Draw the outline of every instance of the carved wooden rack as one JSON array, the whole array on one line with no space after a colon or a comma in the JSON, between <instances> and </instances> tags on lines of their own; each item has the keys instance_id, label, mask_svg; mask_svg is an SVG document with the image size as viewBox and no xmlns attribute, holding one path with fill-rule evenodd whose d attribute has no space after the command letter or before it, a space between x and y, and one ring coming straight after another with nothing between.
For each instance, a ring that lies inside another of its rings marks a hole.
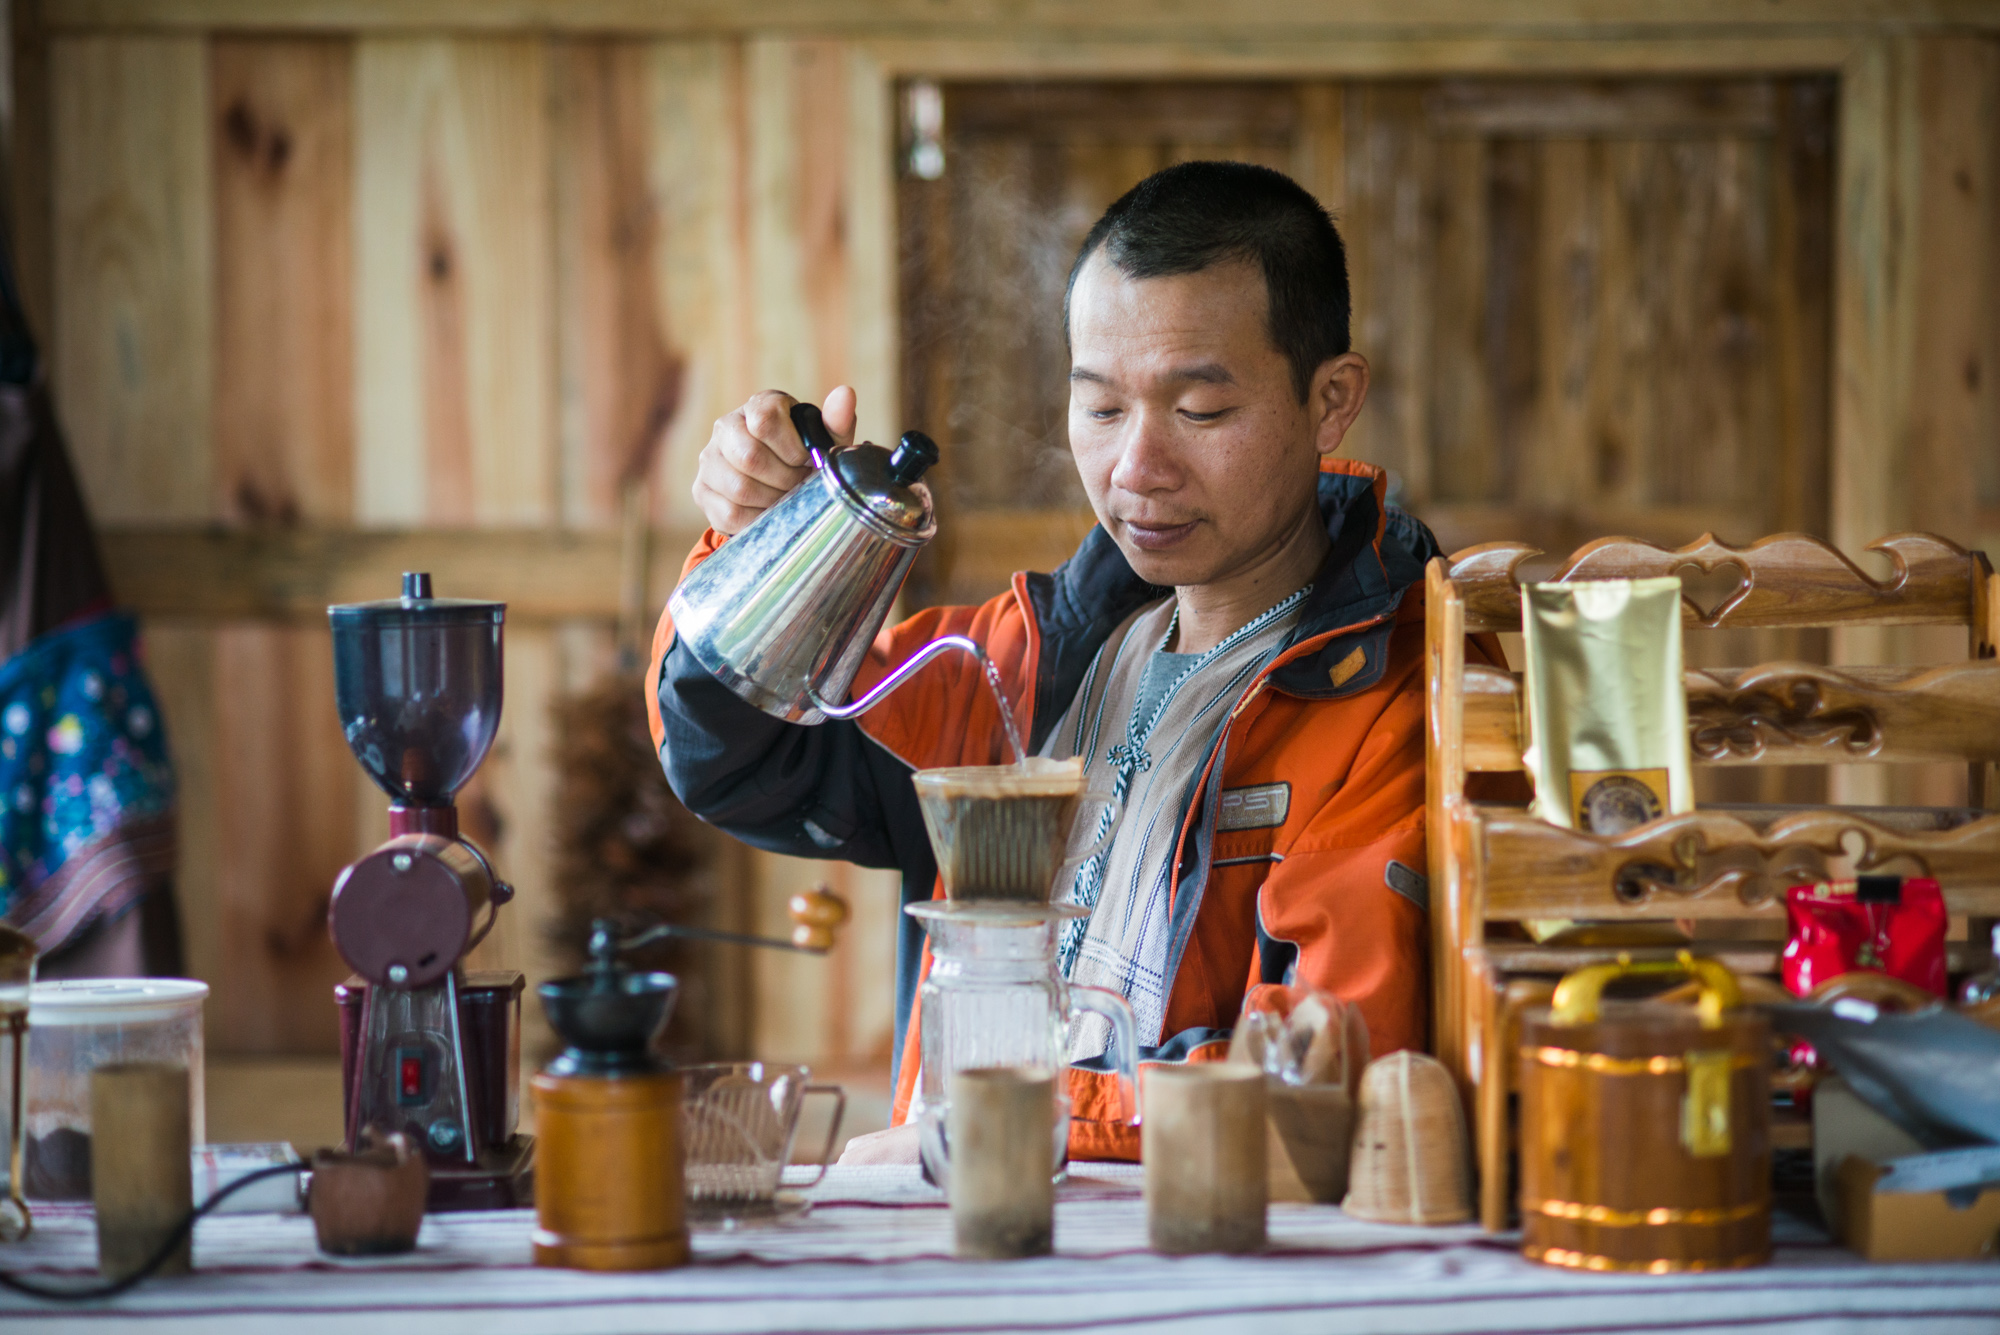
<instances>
[{"instance_id":1,"label":"carved wooden rack","mask_svg":"<svg viewBox=\"0 0 2000 1335\"><path fill-rule=\"evenodd\" d=\"M1616 953L1605 945L1539 946L1512 939L1505 925L1544 918L1623 924L1783 917L1783 888L1826 875L1830 858L1846 857L1857 870L1934 875L1944 887L1951 912L1977 921L2000 916L2000 814L1984 812L1990 766L2000 762L2000 662L1993 657L1993 606L2000 592L1986 558L1933 535L1900 533L1870 545L1891 563L1889 578L1877 580L1818 538L1782 533L1739 548L1708 535L1677 550L1615 536L1582 547L1545 578L1554 581L1665 576L1726 577L1719 592L1683 594L1683 624L1689 630L1955 625L1968 631L1965 660L1924 667L1824 666L1787 662L1686 672L1690 754L1701 765L1957 762L1969 766L1972 809L1866 808L1708 808L1661 818L1614 837L1562 829L1532 817L1524 808L1473 801L1469 778L1522 770L1522 684L1517 673L1466 661L1467 634L1519 631L1522 570L1541 553L1520 543L1492 543L1432 562L1427 579L1428 786L1436 1045L1474 1107L1481 1172L1481 1215L1488 1228L1504 1227L1508 1210L1510 1042L1521 1009L1543 999L1561 972ZM1729 939L1712 947L1739 969L1770 970L1777 952L1767 944ZM1967 944L1952 951L1955 968L1984 953Z\"/></svg>"}]
</instances>

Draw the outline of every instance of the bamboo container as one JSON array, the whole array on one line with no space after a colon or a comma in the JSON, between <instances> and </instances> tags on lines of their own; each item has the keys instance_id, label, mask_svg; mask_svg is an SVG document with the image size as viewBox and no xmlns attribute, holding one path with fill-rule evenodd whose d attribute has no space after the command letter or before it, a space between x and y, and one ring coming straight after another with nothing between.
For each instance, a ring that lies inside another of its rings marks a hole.
<instances>
[{"instance_id":1,"label":"bamboo container","mask_svg":"<svg viewBox=\"0 0 2000 1335\"><path fill-rule=\"evenodd\" d=\"M1336 1203L1346 1194L1354 1118L1354 1097L1370 1044L1360 1010L1328 994L1294 986L1275 999L1267 987L1261 997L1246 1001L1232 1035L1228 1059L1261 1066L1266 1070L1268 1197L1271 1202ZM1277 1001L1289 1002L1289 1010L1272 1003Z\"/></svg>"},{"instance_id":2,"label":"bamboo container","mask_svg":"<svg viewBox=\"0 0 2000 1335\"><path fill-rule=\"evenodd\" d=\"M1342 1207L1349 1215L1377 1222L1430 1225L1465 1222L1472 1214L1470 1179L1462 1104L1455 1082L1438 1061L1419 1053L1398 1050L1371 1063L1362 1075L1359 1097L1359 1117L1349 1169L1349 1188Z\"/></svg>"},{"instance_id":3,"label":"bamboo container","mask_svg":"<svg viewBox=\"0 0 2000 1335\"><path fill-rule=\"evenodd\" d=\"M613 1075L558 1075L545 1071L533 1077L537 1141L537 1227L532 1238L536 1265L603 1271L652 1270L684 1265L690 1255L684 1201L680 1075L666 1071Z\"/></svg>"},{"instance_id":4,"label":"bamboo container","mask_svg":"<svg viewBox=\"0 0 2000 1335\"><path fill-rule=\"evenodd\" d=\"M1054 1134L1054 1079L1045 1068L1002 1067L960 1070L947 1076L950 1171L949 1194L957 1256L978 1259L1006 1259L1049 1254L1053 1249L1054 1186L1049 1163Z\"/></svg>"},{"instance_id":5,"label":"bamboo container","mask_svg":"<svg viewBox=\"0 0 2000 1335\"><path fill-rule=\"evenodd\" d=\"M1355 1107L1347 1089L1339 1084L1293 1086L1267 1076L1268 1195L1271 1201L1336 1204L1347 1192Z\"/></svg>"},{"instance_id":6,"label":"bamboo container","mask_svg":"<svg viewBox=\"0 0 2000 1335\"><path fill-rule=\"evenodd\" d=\"M1267 1175L1265 1072L1246 1063L1225 1062L1185 1065L1150 1065L1142 1068L1142 1155L1149 1238L1153 1250L1171 1254L1210 1252L1238 1253L1260 1250L1266 1241Z\"/></svg>"},{"instance_id":7,"label":"bamboo container","mask_svg":"<svg viewBox=\"0 0 2000 1335\"><path fill-rule=\"evenodd\" d=\"M122 1279L141 1269L180 1225L192 1206L190 1074L185 1066L148 1063L104 1065L91 1073L91 1165L101 1273L109 1280ZM191 1236L182 1241L155 1273L186 1274L191 1268Z\"/></svg>"},{"instance_id":8,"label":"bamboo container","mask_svg":"<svg viewBox=\"0 0 2000 1335\"><path fill-rule=\"evenodd\" d=\"M1550 1264L1599 1271L1669 1272L1736 1268L1764 1263L1770 1255L1770 1028L1765 1017L1736 1008L1740 996L1726 967L1685 957L1679 965L1602 964L1572 973L1558 988L1552 1005L1523 1015L1520 1061L1523 1253ZM1694 972L1702 984L1698 1008L1651 1002L1599 1002L1605 983L1626 973Z\"/></svg>"}]
</instances>

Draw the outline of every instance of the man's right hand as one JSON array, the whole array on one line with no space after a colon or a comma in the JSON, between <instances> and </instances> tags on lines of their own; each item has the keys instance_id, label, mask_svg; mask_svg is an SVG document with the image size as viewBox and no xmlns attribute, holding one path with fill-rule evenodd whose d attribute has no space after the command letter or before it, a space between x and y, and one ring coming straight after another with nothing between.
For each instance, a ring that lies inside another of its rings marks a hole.
<instances>
[{"instance_id":1,"label":"man's right hand","mask_svg":"<svg viewBox=\"0 0 2000 1335\"><path fill-rule=\"evenodd\" d=\"M692 495L714 530L727 536L739 532L811 474L808 453L788 415L797 400L779 391L767 389L752 396L741 408L718 420L700 456ZM851 445L856 425L856 395L852 388L840 385L828 393L821 411L827 428L841 448Z\"/></svg>"}]
</instances>

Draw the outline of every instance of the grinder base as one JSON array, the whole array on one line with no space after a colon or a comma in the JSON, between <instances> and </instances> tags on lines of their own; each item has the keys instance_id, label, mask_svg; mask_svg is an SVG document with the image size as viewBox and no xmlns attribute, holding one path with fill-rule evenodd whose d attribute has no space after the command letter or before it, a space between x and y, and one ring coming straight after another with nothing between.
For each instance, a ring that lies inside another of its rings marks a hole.
<instances>
[{"instance_id":1,"label":"grinder base","mask_svg":"<svg viewBox=\"0 0 2000 1335\"><path fill-rule=\"evenodd\" d=\"M518 1098L519 998L525 982L517 971L466 971L457 990L471 1118L478 1152L476 1163L468 1164L461 1158L428 1153L431 1174L426 1211L447 1212L521 1208L532 1204L534 1187L534 1138L515 1133ZM364 1015L369 983L355 975L334 988L341 1019L343 1108L353 1113L354 1086L365 1057ZM355 1144L356 1127L346 1127L348 1146Z\"/></svg>"},{"instance_id":2,"label":"grinder base","mask_svg":"<svg viewBox=\"0 0 2000 1335\"><path fill-rule=\"evenodd\" d=\"M593 1271L641 1271L673 1268L685 1265L689 1258L689 1242L686 1236L636 1242L582 1242L544 1234L537 1229L533 1243L534 1262L538 1266Z\"/></svg>"}]
</instances>

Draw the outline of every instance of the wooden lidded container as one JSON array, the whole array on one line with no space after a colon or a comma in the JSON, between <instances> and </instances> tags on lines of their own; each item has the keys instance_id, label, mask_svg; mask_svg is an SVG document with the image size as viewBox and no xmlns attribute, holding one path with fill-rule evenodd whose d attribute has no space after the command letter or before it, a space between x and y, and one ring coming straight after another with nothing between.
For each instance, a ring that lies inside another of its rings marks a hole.
<instances>
[{"instance_id":1,"label":"wooden lidded container","mask_svg":"<svg viewBox=\"0 0 2000 1335\"><path fill-rule=\"evenodd\" d=\"M544 983L538 988L551 1024L571 1046L533 1080L537 1141L535 1258L536 1265L602 1271L656 1270L686 1264L689 1254L681 1131L682 1079L652 1060L647 1047L670 1009L676 985L671 974L627 972L604 966L577 977Z\"/></svg>"},{"instance_id":2,"label":"wooden lidded container","mask_svg":"<svg viewBox=\"0 0 2000 1335\"><path fill-rule=\"evenodd\" d=\"M537 1265L608 1271L649 1270L680 1266L688 1260L689 1241L684 1219L683 1159L680 1143L681 1076L672 1070L616 1076L558 1076L546 1071L535 1075L537 1151L537 1223L532 1244Z\"/></svg>"},{"instance_id":3,"label":"wooden lidded container","mask_svg":"<svg viewBox=\"0 0 2000 1335\"><path fill-rule=\"evenodd\" d=\"M1635 964L1627 958L1578 970L1562 980L1550 1006L1523 1015L1520 1064L1522 1252L1531 1259L1578 1269L1659 1273L1736 1268L1764 1263L1770 1256L1770 1029L1766 1018L1743 1009L1735 978L1722 964L1681 953L1679 961ZM1691 975L1699 988L1697 1004L1603 1001L1603 988L1619 977L1663 973Z\"/></svg>"}]
</instances>

